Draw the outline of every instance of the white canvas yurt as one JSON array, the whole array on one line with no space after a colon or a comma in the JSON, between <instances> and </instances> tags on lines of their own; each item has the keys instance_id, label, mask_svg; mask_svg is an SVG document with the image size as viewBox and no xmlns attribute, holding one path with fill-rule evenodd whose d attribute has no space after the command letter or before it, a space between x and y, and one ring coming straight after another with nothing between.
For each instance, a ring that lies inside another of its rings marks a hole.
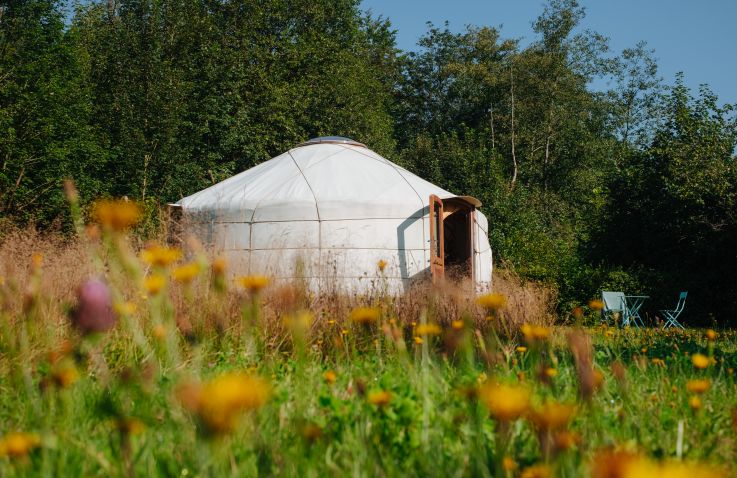
<instances>
[{"instance_id":1,"label":"white canvas yurt","mask_svg":"<svg viewBox=\"0 0 737 478\"><path fill-rule=\"evenodd\" d=\"M228 260L230 270L237 275L257 274L279 279L304 278L314 290L333 288L349 292L364 292L375 287L385 287L394 292L406 291L414 282L425 279L437 280L448 275L470 279L477 289L488 289L491 284L492 259L486 218L478 209L480 202L469 196L457 196L414 175L353 140L340 137L323 137L310 140L272 159L183 199L173 206L182 214L184 233L190 233ZM385 264L384 271L379 270L380 260Z\"/></svg>"}]
</instances>

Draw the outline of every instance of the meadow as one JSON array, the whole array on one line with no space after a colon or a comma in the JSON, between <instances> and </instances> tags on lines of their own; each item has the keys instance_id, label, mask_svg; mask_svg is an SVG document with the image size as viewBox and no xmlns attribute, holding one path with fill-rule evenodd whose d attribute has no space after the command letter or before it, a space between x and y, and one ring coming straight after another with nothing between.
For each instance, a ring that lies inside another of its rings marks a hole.
<instances>
[{"instance_id":1,"label":"meadow","mask_svg":"<svg viewBox=\"0 0 737 478\"><path fill-rule=\"evenodd\" d=\"M128 202L102 202L85 222L73 202L76 236L41 235L29 229L6 231L0 244L0 476L456 476L553 477L730 476L737 457L734 369L737 365L737 335L727 330L620 329L598 323L600 303L587 297L565 316L555 316L551 290L497 272L494 293L475 296L459 285L424 286L398 298L385 294L380 280L366 296L317 295L296 281L285 283L259 276L232 277L227 264L190 240L178 247L143 241L131 231L141 212Z\"/></svg>"}]
</instances>

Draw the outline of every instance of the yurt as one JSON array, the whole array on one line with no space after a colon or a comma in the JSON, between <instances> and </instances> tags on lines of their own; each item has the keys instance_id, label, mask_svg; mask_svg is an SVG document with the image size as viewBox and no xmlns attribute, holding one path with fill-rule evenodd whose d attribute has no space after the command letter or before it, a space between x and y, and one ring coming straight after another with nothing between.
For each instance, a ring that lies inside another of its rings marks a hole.
<instances>
[{"instance_id":1,"label":"yurt","mask_svg":"<svg viewBox=\"0 0 737 478\"><path fill-rule=\"evenodd\" d=\"M230 272L239 275L267 275L275 279L299 279L307 282L312 289L351 292L365 292L380 287L395 293L406 291L415 283L427 280L438 281L449 276L464 280L479 291L491 287L492 258L486 217L478 210L481 202L469 196L458 196L424 180L367 148L364 144L342 137L320 137L308 141L274 158L183 199L172 206L181 218L182 232L191 234L228 261Z\"/></svg>"}]
</instances>

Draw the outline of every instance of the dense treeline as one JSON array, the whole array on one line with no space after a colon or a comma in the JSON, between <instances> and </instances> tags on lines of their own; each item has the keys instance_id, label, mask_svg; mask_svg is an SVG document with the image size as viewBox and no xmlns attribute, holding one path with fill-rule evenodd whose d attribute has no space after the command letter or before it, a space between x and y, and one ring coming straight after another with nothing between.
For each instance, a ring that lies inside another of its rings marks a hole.
<instances>
[{"instance_id":1,"label":"dense treeline","mask_svg":"<svg viewBox=\"0 0 737 478\"><path fill-rule=\"evenodd\" d=\"M471 27L458 34L432 24L414 52L398 51L390 22L361 10L358 0L110 0L81 3L49 0L0 0L0 214L8 220L51 226L66 221L61 181L73 177L85 202L101 195L125 195L152 204L175 200L258 163L312 136L335 134L353 137L445 188L479 197L492 224L491 239L498 261L527 277L557 286L563 311L609 287L653 295L652 305L672 306L680 289L689 290L689 319L732 321L737 304L737 122L733 106L721 104L706 86L695 97L678 77L674 86L662 83L651 51L642 43L620 52L610 52L605 36L581 29L584 11L575 0L551 0L533 23L535 41L525 46L492 27ZM608 91L590 87L607 79Z\"/></svg>"}]
</instances>

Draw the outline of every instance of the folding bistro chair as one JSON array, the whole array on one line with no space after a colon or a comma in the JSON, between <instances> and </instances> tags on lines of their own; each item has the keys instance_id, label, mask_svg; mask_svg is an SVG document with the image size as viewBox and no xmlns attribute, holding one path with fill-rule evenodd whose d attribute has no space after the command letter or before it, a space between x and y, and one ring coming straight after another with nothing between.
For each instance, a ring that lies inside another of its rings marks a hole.
<instances>
[{"instance_id":1,"label":"folding bistro chair","mask_svg":"<svg viewBox=\"0 0 737 478\"><path fill-rule=\"evenodd\" d=\"M619 315L622 319L623 324L627 319L627 311L624 293L611 291L602 291L602 301L604 305L602 310L603 320L607 321L611 318L616 324L616 316Z\"/></svg>"},{"instance_id":2,"label":"folding bistro chair","mask_svg":"<svg viewBox=\"0 0 737 478\"><path fill-rule=\"evenodd\" d=\"M664 317L666 321L663 327L671 327L669 326L679 327L683 329L685 328L677 319L684 309L687 296L688 292L681 292L679 296L678 302L675 308L671 310L660 310L660 312Z\"/></svg>"}]
</instances>

